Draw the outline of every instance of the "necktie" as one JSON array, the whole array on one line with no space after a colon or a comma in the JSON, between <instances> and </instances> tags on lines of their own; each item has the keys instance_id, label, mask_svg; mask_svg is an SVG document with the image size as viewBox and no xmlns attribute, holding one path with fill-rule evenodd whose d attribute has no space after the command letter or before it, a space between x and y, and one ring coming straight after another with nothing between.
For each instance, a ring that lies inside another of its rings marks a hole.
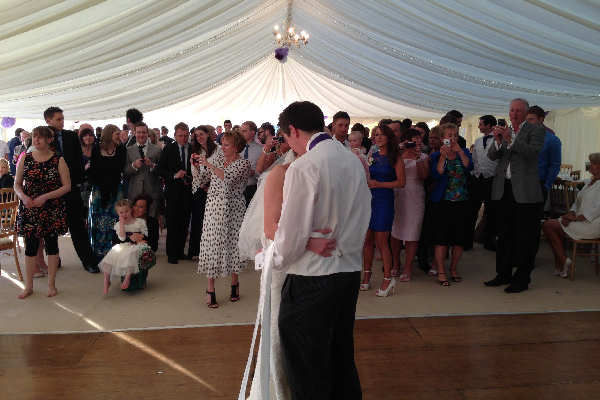
<instances>
[{"instance_id":1,"label":"necktie","mask_svg":"<svg viewBox=\"0 0 600 400\"><path fill-rule=\"evenodd\" d=\"M494 136L492 135L487 135L483 137L483 145L484 149L486 149L488 140Z\"/></svg>"},{"instance_id":2,"label":"necktie","mask_svg":"<svg viewBox=\"0 0 600 400\"><path fill-rule=\"evenodd\" d=\"M62 135L62 131L60 131L56 133L56 139L57 137L56 144L57 148L57 152L60 156L63 153L62 148L63 140Z\"/></svg>"},{"instance_id":3,"label":"necktie","mask_svg":"<svg viewBox=\"0 0 600 400\"><path fill-rule=\"evenodd\" d=\"M139 151L141 158L145 158L144 151L145 150L143 150L145 146L143 145L139 145L139 147L138 145Z\"/></svg>"},{"instance_id":4,"label":"necktie","mask_svg":"<svg viewBox=\"0 0 600 400\"><path fill-rule=\"evenodd\" d=\"M182 146L180 146L180 154L182 165L184 170L186 170L185 155L184 147Z\"/></svg>"},{"instance_id":5,"label":"necktie","mask_svg":"<svg viewBox=\"0 0 600 400\"><path fill-rule=\"evenodd\" d=\"M249 146L248 143L245 147L244 154L244 159L248 159L249 151Z\"/></svg>"}]
</instances>

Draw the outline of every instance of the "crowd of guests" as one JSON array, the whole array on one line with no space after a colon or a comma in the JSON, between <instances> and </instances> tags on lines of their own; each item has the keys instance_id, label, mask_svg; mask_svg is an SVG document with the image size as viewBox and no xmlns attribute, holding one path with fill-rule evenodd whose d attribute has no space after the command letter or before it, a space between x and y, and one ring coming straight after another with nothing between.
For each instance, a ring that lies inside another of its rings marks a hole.
<instances>
[{"instance_id":1,"label":"crowd of guests","mask_svg":"<svg viewBox=\"0 0 600 400\"><path fill-rule=\"evenodd\" d=\"M167 228L166 247L167 262L175 265L181 260L198 260L198 272L207 276L206 301L209 307L217 307L214 279L231 276L231 302L240 299L238 274L245 264L238 252L237 239L245 210L256 192L259 176L290 150L284 135L267 122L258 127L252 120L234 126L229 119L220 126L201 125L190 129L184 122L175 125L172 139L166 127L151 129L143 121L143 114L135 108L126 111L126 124L120 128L111 124L98 128L83 123L76 132L65 130L63 110L52 106L43 113L47 126L39 126L30 133L18 128L0 163L0 185L14 188L21 201L16 229L25 240L27 279L21 299L31 295L34 277L49 275L49 296L56 295L55 276L60 263L56 238L70 230L74 247L85 269L91 273L104 272L104 294L108 293L112 275L121 277L121 290L144 289L149 269L154 265L160 227ZM561 166L561 142L543 123L546 112L537 106L530 107L525 99L514 99L509 106L510 124L487 114L478 119L481 135L469 149L459 133L463 115L458 110L449 111L431 131L425 122L384 119L371 129L356 123L350 128L350 115L340 110L324 130L361 160L371 195L371 217L363 248L363 275L360 290L370 290L374 257L382 258L384 277L375 294L382 297L392 295L398 282L413 280L413 261L443 287L463 281L458 269L463 252L472 248L475 238L496 255L496 277L484 283L488 286L508 285L507 293L527 290L539 243L544 204ZM600 155L590 155L592 180L582 190L572 210L558 220L546 220L543 229L552 246L557 274L564 276L571 262L565 255L562 237L589 238L600 236L599 189ZM45 249L49 259L46 265L41 248Z\"/></svg>"}]
</instances>

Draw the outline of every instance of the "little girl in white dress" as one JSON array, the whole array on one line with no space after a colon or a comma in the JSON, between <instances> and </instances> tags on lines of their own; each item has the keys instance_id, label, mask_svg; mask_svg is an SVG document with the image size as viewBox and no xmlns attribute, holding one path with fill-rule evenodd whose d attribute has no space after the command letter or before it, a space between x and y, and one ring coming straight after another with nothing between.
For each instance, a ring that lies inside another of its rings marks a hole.
<instances>
[{"instance_id":1,"label":"little girl in white dress","mask_svg":"<svg viewBox=\"0 0 600 400\"><path fill-rule=\"evenodd\" d=\"M144 219L133 217L130 202L126 199L116 202L115 209L119 217L119 221L113 226L119 243L114 245L102 260L100 264L100 268L104 273L104 295L108 294L108 290L111 282L110 277L111 275L124 277L121 287L124 291L129 287L131 274L136 274L142 269L147 269L155 264L155 256L147 242L148 231L146 223Z\"/></svg>"}]
</instances>

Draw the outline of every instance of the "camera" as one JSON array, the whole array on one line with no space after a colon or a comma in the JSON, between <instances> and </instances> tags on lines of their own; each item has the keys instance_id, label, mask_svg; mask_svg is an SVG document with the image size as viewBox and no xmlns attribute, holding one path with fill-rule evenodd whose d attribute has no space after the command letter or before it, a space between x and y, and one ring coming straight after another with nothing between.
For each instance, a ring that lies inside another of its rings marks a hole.
<instances>
[{"instance_id":1,"label":"camera","mask_svg":"<svg viewBox=\"0 0 600 400\"><path fill-rule=\"evenodd\" d=\"M273 139L273 143L274 145L270 148L270 152L272 153L277 151L278 147L283 143L284 143L284 137L282 136L274 136Z\"/></svg>"},{"instance_id":2,"label":"camera","mask_svg":"<svg viewBox=\"0 0 600 400\"><path fill-rule=\"evenodd\" d=\"M506 127L507 126L506 121L505 119L498 119L497 121L497 125L502 127Z\"/></svg>"},{"instance_id":3,"label":"camera","mask_svg":"<svg viewBox=\"0 0 600 400\"><path fill-rule=\"evenodd\" d=\"M442 141L445 146L450 147L451 147L451 140L449 139L443 139L443 141Z\"/></svg>"},{"instance_id":4,"label":"camera","mask_svg":"<svg viewBox=\"0 0 600 400\"><path fill-rule=\"evenodd\" d=\"M416 146L416 142L411 141L407 141L409 142L406 142L404 147L407 149L411 148L415 148Z\"/></svg>"}]
</instances>

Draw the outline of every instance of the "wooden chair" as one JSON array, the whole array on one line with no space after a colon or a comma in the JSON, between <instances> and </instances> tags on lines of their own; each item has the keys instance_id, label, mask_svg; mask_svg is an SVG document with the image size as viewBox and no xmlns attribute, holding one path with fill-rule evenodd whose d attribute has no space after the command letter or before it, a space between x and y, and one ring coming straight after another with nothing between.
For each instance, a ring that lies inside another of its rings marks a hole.
<instances>
[{"instance_id":1,"label":"wooden chair","mask_svg":"<svg viewBox=\"0 0 600 400\"><path fill-rule=\"evenodd\" d=\"M554 218L558 217L566 213L568 210L566 203L566 199L564 191L564 181L557 179L552 185L549 193L550 207L550 217Z\"/></svg>"},{"instance_id":2,"label":"wooden chair","mask_svg":"<svg viewBox=\"0 0 600 400\"><path fill-rule=\"evenodd\" d=\"M17 246L18 238L16 232L16 217L17 215L19 202L16 200L9 202L0 202L0 251L7 250L13 250L16 265L20 281L23 281L23 277L19 262L17 251Z\"/></svg>"},{"instance_id":3,"label":"wooden chair","mask_svg":"<svg viewBox=\"0 0 600 400\"><path fill-rule=\"evenodd\" d=\"M599 247L600 243L600 238L591 240L578 240L567 238L568 242L572 242L572 263L570 266L569 276L570 280L574 280L575 269L576 259L577 255L586 255L595 258L595 271L598 276L600 269L600 251ZM590 252L583 253L578 251L578 246L583 245L590 248Z\"/></svg>"},{"instance_id":4,"label":"wooden chair","mask_svg":"<svg viewBox=\"0 0 600 400\"><path fill-rule=\"evenodd\" d=\"M581 170L576 170L571 172L571 178L575 181L580 181L581 177Z\"/></svg>"},{"instance_id":5,"label":"wooden chair","mask_svg":"<svg viewBox=\"0 0 600 400\"><path fill-rule=\"evenodd\" d=\"M0 203L17 201L18 202L19 200L15 192L12 188L3 188L5 189L0 189ZM15 239L18 251L21 252L20 242L18 241L18 237L15 231Z\"/></svg>"}]
</instances>

